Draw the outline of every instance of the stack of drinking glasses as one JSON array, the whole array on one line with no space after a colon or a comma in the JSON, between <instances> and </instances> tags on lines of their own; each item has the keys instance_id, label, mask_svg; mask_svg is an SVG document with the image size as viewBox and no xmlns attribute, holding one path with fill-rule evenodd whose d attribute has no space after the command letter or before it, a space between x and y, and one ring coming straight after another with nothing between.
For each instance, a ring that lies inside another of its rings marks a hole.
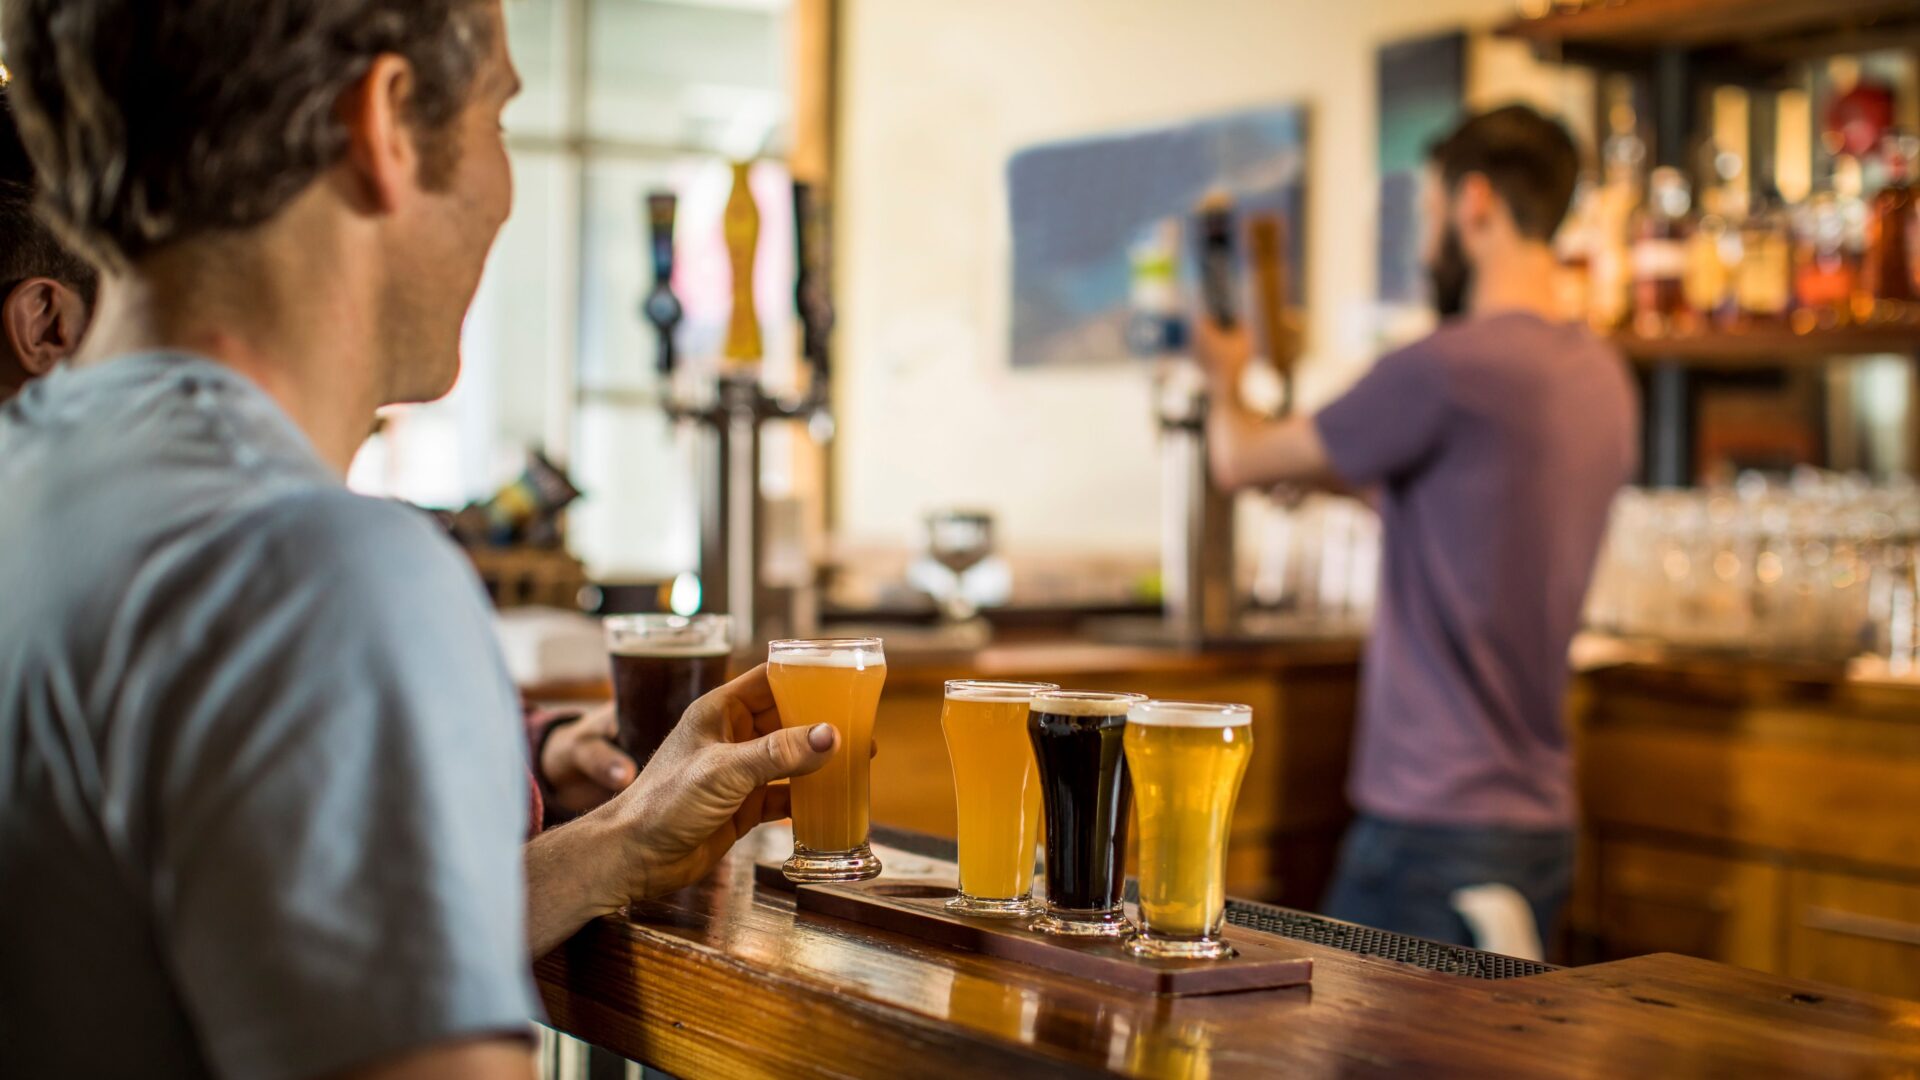
<instances>
[{"instance_id":1,"label":"stack of drinking glasses","mask_svg":"<svg viewBox=\"0 0 1920 1080\"><path fill-rule=\"evenodd\" d=\"M1866 652L1879 655L1896 671L1910 669L1915 661L1916 549L1920 544L1920 495L1910 482L1878 486L1853 477L1803 472L1784 483L1750 474L1732 486L1693 490L1627 490L1615 504L1609 535L1589 599L1588 624L1596 630L1683 646L1806 660L1844 660Z\"/></svg>"}]
</instances>

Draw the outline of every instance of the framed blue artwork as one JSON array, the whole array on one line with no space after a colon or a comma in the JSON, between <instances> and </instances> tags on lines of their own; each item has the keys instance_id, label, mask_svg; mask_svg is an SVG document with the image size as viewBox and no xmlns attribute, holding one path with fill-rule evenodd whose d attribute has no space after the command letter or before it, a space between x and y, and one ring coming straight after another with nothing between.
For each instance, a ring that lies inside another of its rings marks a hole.
<instances>
[{"instance_id":1,"label":"framed blue artwork","mask_svg":"<svg viewBox=\"0 0 1920 1080\"><path fill-rule=\"evenodd\" d=\"M1302 303L1307 122L1305 106L1292 105L1239 112L1174 124L1043 144L1019 151L1007 166L1013 255L1010 357L1015 367L1100 364L1128 359L1130 247L1170 217L1185 223L1202 199L1215 192L1230 196L1239 215L1276 211L1286 218L1292 306ZM1182 246L1183 277L1192 278L1190 236ZM1246 246L1243 233L1239 249L1244 263Z\"/></svg>"}]
</instances>

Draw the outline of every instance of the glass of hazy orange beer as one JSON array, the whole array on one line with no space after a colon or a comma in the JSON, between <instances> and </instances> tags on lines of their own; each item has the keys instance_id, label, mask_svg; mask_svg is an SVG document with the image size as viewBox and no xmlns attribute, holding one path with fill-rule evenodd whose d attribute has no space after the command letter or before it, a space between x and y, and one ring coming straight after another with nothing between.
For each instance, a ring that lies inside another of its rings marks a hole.
<instances>
[{"instance_id":1,"label":"glass of hazy orange beer","mask_svg":"<svg viewBox=\"0 0 1920 1080\"><path fill-rule=\"evenodd\" d=\"M866 880L878 876L882 866L870 847L870 761L874 722L887 670L882 641L876 638L773 641L769 646L768 677L784 727L808 727L825 722L839 731L840 745L823 769L791 781L794 851L783 867L786 878L798 882Z\"/></svg>"},{"instance_id":2,"label":"glass of hazy orange beer","mask_svg":"<svg viewBox=\"0 0 1920 1080\"><path fill-rule=\"evenodd\" d=\"M1028 732L1029 706L1035 693L1059 689L1048 683L954 680L946 683L941 722L952 765L958 821L959 884L956 896L946 904L951 911L983 917L1023 917L1036 912L1032 894L1041 811L1041 788Z\"/></svg>"},{"instance_id":3,"label":"glass of hazy orange beer","mask_svg":"<svg viewBox=\"0 0 1920 1080\"><path fill-rule=\"evenodd\" d=\"M1226 857L1233 807L1252 752L1251 709L1245 705L1143 700L1129 708L1123 747L1133 782L1140 899L1138 933L1126 946L1135 955L1156 958L1228 958L1236 953L1222 938L1225 910Z\"/></svg>"}]
</instances>

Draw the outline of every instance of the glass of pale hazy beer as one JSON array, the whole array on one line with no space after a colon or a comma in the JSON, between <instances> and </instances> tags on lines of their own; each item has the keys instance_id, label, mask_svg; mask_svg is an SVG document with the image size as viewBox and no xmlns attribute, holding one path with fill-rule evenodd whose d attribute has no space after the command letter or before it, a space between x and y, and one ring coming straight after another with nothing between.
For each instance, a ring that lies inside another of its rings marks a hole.
<instances>
[{"instance_id":1,"label":"glass of pale hazy beer","mask_svg":"<svg viewBox=\"0 0 1920 1080\"><path fill-rule=\"evenodd\" d=\"M1139 862L1140 933L1126 945L1136 955L1167 958L1222 958L1236 955L1222 938L1225 909L1225 863L1232 812L1252 751L1251 710L1247 705L1149 701L1131 707L1124 735L1125 755L1133 778Z\"/></svg>"},{"instance_id":2,"label":"glass of pale hazy beer","mask_svg":"<svg viewBox=\"0 0 1920 1080\"><path fill-rule=\"evenodd\" d=\"M1040 782L1028 732L1029 704L1036 692L1058 690L1055 684L957 680L947 682L941 721L953 768L958 823L959 886L957 895L945 905L951 910L974 916L1019 917L1034 914L1032 887L1040 817Z\"/></svg>"},{"instance_id":3,"label":"glass of pale hazy beer","mask_svg":"<svg viewBox=\"0 0 1920 1080\"><path fill-rule=\"evenodd\" d=\"M648 614L611 616L602 621L611 661L618 725L617 744L642 768L662 745L693 701L720 686L726 681L732 646L732 618L727 615L690 616Z\"/></svg>"},{"instance_id":4,"label":"glass of pale hazy beer","mask_svg":"<svg viewBox=\"0 0 1920 1080\"><path fill-rule=\"evenodd\" d=\"M1146 700L1143 695L1060 691L1036 692L1030 706L1028 729L1043 793L1046 845L1046 911L1033 928L1052 934L1121 937L1133 932L1122 911L1130 781L1122 744L1130 707Z\"/></svg>"},{"instance_id":5,"label":"glass of pale hazy beer","mask_svg":"<svg viewBox=\"0 0 1920 1080\"><path fill-rule=\"evenodd\" d=\"M840 746L822 769L792 781L792 816L796 850L783 866L786 877L797 882L862 880L877 877L882 866L870 847L870 758L876 710L887 671L882 642L879 638L774 641L769 645L769 681L785 727L810 727L824 722L839 730Z\"/></svg>"}]
</instances>

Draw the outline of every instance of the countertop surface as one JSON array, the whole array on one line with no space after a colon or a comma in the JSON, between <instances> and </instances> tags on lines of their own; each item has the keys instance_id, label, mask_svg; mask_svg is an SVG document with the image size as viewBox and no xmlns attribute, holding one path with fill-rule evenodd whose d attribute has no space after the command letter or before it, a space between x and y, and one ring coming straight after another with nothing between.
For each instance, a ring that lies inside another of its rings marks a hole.
<instances>
[{"instance_id":1,"label":"countertop surface","mask_svg":"<svg viewBox=\"0 0 1920 1080\"><path fill-rule=\"evenodd\" d=\"M770 826L751 834L707 883L596 922L536 967L553 1026L593 1043L681 1076L1055 1076L1222 1077L1248 1075L1329 1076L1910 1076L1920 1069L1920 1005L1671 955L1658 955L1517 979L1469 980L1299 942L1287 943L1316 964L1309 988L1174 999L1152 998L795 911L791 895L754 887L753 862L785 856L791 834ZM951 865L883 851L892 876L950 880Z\"/></svg>"}]
</instances>

